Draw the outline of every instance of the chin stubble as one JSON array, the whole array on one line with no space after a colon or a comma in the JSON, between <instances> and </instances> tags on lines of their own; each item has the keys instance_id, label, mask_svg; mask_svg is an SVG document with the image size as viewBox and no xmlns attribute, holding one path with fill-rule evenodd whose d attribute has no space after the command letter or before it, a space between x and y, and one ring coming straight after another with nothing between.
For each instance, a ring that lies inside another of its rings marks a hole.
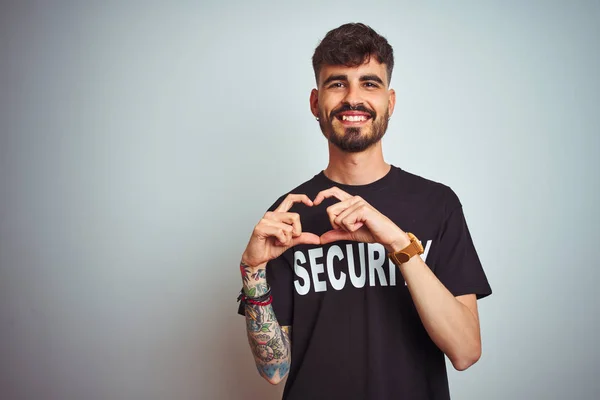
<instances>
[{"instance_id":1,"label":"chin stubble","mask_svg":"<svg viewBox=\"0 0 600 400\"><path fill-rule=\"evenodd\" d=\"M380 141L386 133L388 125L389 114L386 110L386 114L381 118L375 117L373 120L370 134L365 135L360 132L363 128L355 127L345 128L344 134L340 136L335 131L333 127L333 118L329 120L324 120L322 113L320 113L319 124L322 132L328 140L342 151L351 153L362 152Z\"/></svg>"}]
</instances>

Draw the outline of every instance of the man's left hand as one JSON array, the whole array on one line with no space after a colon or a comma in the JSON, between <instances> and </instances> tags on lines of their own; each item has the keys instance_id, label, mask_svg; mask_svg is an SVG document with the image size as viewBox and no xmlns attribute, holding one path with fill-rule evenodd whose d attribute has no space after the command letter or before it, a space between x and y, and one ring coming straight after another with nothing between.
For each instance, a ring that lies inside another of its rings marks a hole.
<instances>
[{"instance_id":1,"label":"man's left hand","mask_svg":"<svg viewBox=\"0 0 600 400\"><path fill-rule=\"evenodd\" d=\"M382 243L388 252L401 250L411 243L408 235L388 218L359 196L352 196L337 187L333 187L318 193L313 203L315 206L320 204L324 199L333 197L338 198L339 202L327 208L327 212L333 229L320 236L321 244L344 240L349 240L368 243Z\"/></svg>"}]
</instances>

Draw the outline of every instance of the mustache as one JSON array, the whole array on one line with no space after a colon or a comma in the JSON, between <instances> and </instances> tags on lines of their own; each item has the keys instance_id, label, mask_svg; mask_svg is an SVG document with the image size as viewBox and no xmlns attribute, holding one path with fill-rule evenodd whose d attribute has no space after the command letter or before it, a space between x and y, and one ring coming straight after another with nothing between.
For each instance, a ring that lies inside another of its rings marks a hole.
<instances>
[{"instance_id":1,"label":"mustache","mask_svg":"<svg viewBox=\"0 0 600 400\"><path fill-rule=\"evenodd\" d=\"M337 114L348 111L359 111L364 112L369 114L372 119L375 119L377 114L374 110L369 109L361 104L354 106L349 105L351 104L343 104L338 108L331 111L330 116L330 120L332 120Z\"/></svg>"}]
</instances>

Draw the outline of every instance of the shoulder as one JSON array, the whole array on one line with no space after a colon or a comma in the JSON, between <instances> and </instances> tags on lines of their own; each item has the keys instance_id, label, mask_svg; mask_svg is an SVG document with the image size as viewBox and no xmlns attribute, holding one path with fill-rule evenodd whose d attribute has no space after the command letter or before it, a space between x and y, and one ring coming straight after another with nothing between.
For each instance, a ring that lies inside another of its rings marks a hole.
<instances>
[{"instance_id":1,"label":"shoulder","mask_svg":"<svg viewBox=\"0 0 600 400\"><path fill-rule=\"evenodd\" d=\"M408 171L395 167L397 169L396 178L396 183L395 187L412 197L425 202L431 200L438 204L443 204L449 213L454 209L462 206L459 198L457 194L451 187L444 183L427 178Z\"/></svg>"}]
</instances>

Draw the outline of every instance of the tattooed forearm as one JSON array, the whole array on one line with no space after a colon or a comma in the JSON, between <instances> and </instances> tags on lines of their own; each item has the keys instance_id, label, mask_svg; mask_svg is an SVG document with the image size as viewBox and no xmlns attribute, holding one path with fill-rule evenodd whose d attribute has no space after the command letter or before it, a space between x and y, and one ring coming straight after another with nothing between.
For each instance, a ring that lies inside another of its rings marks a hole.
<instances>
[{"instance_id":1,"label":"tattooed forearm","mask_svg":"<svg viewBox=\"0 0 600 400\"><path fill-rule=\"evenodd\" d=\"M271 305L262 306L246 304L245 309L248 339L259 373L272 383L277 383L288 373L291 359L290 354L290 337L291 331L290 327L280 327ZM261 296L267 292L265 269L253 271L242 265L241 269L244 285L243 292L252 297Z\"/></svg>"},{"instance_id":2,"label":"tattooed forearm","mask_svg":"<svg viewBox=\"0 0 600 400\"><path fill-rule=\"evenodd\" d=\"M280 327L275 318L271 305L263 306L246 305L247 334L250 345L259 373L271 382L276 383L285 377L289 370L290 364L290 327Z\"/></svg>"}]
</instances>

